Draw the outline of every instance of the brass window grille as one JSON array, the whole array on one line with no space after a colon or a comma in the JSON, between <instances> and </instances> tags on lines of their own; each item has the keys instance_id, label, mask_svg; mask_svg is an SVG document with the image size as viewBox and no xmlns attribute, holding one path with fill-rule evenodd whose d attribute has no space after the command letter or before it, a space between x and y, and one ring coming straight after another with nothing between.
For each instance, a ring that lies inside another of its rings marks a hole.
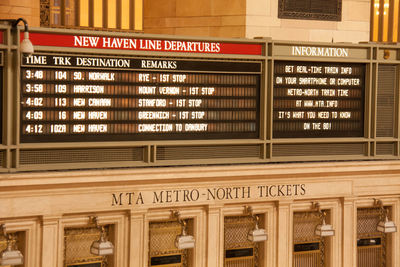
<instances>
[{"instance_id":1,"label":"brass window grille","mask_svg":"<svg viewBox=\"0 0 400 267\"><path fill-rule=\"evenodd\" d=\"M254 228L254 222L253 217L249 216L229 216L224 219L224 267L258 267L258 243L251 242L247 238L248 232Z\"/></svg>"},{"instance_id":2,"label":"brass window grille","mask_svg":"<svg viewBox=\"0 0 400 267\"><path fill-rule=\"evenodd\" d=\"M357 211L357 266L362 267L386 267L386 235L377 231L377 227L378 223L381 218L382 214L381 208L358 208Z\"/></svg>"},{"instance_id":3,"label":"brass window grille","mask_svg":"<svg viewBox=\"0 0 400 267\"><path fill-rule=\"evenodd\" d=\"M95 227L88 227L84 228L68 228L64 230L64 267L110 267L112 266L111 262L107 256L97 256L90 253L90 248L93 242L99 239L100 235L100 230ZM107 235L109 237L110 230L110 226L105 227Z\"/></svg>"},{"instance_id":4,"label":"brass window grille","mask_svg":"<svg viewBox=\"0 0 400 267\"><path fill-rule=\"evenodd\" d=\"M176 221L166 221L164 222L151 222L149 225L149 261L148 266L173 267L188 267L190 262L191 255L192 251L187 249L179 250L175 245L175 240L177 236L181 234L182 228L181 224ZM188 234L192 234L193 230L193 224L192 220L184 220L187 225L186 229Z\"/></svg>"},{"instance_id":5,"label":"brass window grille","mask_svg":"<svg viewBox=\"0 0 400 267\"><path fill-rule=\"evenodd\" d=\"M295 212L293 218L293 267L325 267L325 239L315 235L315 231L316 227L321 221L319 212L313 212Z\"/></svg>"},{"instance_id":6,"label":"brass window grille","mask_svg":"<svg viewBox=\"0 0 400 267\"><path fill-rule=\"evenodd\" d=\"M342 0L278 0L278 17L285 19L295 19L316 20L337 21L341 21L342 7Z\"/></svg>"}]
</instances>

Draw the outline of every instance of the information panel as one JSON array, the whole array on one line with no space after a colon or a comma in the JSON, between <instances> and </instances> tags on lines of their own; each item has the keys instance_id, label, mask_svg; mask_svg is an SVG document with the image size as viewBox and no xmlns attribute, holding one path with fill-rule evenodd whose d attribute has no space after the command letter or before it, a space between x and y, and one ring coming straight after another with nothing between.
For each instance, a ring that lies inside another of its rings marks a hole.
<instances>
[{"instance_id":1,"label":"information panel","mask_svg":"<svg viewBox=\"0 0 400 267\"><path fill-rule=\"evenodd\" d=\"M129 140L205 139L258 138L259 126L259 102L261 67L261 62L186 60L143 58L99 57L83 55L36 54L22 59L21 80L21 142L43 142Z\"/></svg>"},{"instance_id":2,"label":"information panel","mask_svg":"<svg viewBox=\"0 0 400 267\"><path fill-rule=\"evenodd\" d=\"M273 138L339 137L362 137L364 132L364 114L365 64L341 63L303 62L275 61L274 72L273 123Z\"/></svg>"}]
</instances>

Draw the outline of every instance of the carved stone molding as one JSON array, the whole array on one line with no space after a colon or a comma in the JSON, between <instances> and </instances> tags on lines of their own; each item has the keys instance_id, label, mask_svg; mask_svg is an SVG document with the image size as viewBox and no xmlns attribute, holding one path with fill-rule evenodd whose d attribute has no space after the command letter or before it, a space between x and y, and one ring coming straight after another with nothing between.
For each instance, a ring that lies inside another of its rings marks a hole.
<instances>
[{"instance_id":1,"label":"carved stone molding","mask_svg":"<svg viewBox=\"0 0 400 267\"><path fill-rule=\"evenodd\" d=\"M49 27L50 25L50 0L40 0L40 26L45 27Z\"/></svg>"}]
</instances>

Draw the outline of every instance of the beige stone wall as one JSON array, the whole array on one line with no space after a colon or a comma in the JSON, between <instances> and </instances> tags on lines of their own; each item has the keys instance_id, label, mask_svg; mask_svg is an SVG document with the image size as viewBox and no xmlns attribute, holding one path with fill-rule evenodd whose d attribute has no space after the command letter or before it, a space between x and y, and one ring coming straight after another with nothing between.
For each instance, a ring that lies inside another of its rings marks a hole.
<instances>
[{"instance_id":1,"label":"beige stone wall","mask_svg":"<svg viewBox=\"0 0 400 267\"><path fill-rule=\"evenodd\" d=\"M17 173L0 174L0 224L4 225L8 233L16 232L24 236L25 242L20 241L19 248L25 256L25 267L64 267L64 229L89 227L91 216L97 216L100 225L112 225L110 239L115 247L115 254L109 261L111 267L125 266L129 267L148 266L149 254L149 223L171 220L171 210L179 211L182 219L193 220L193 235L196 240L189 266L202 267L222 267L224 258L224 219L228 216L244 216L244 205L251 206L254 213L261 217L260 227L266 229L269 238L260 247L259 266L278 267L293 267L294 212L313 211L313 203L318 202L321 209L328 211L329 215L327 222L333 226L335 235L326 239L326 267L348 267L357 266L357 208L374 207L374 199L380 199L383 205L390 208L389 218L400 226L400 161L356 161L350 162L306 163L184 167L162 168L143 168L104 170ZM400 232L388 234L387 250L387 267L399 267L400 261ZM89 249L90 243L80 249ZM190 194L194 190L198 190L199 194Z\"/></svg>"},{"instance_id":2,"label":"beige stone wall","mask_svg":"<svg viewBox=\"0 0 400 267\"><path fill-rule=\"evenodd\" d=\"M0 19L16 19L21 17L27 20L29 26L37 27L40 26L40 0L0 0Z\"/></svg>"},{"instance_id":3,"label":"beige stone wall","mask_svg":"<svg viewBox=\"0 0 400 267\"><path fill-rule=\"evenodd\" d=\"M278 0L267 1L263 0L247 0L246 37L251 38L260 36L267 37L271 37L276 40L316 41L321 42L351 42L356 43L369 40L370 23L369 22L371 1L367 0L342 0L342 20L339 22L311 20L282 19L278 19Z\"/></svg>"},{"instance_id":4,"label":"beige stone wall","mask_svg":"<svg viewBox=\"0 0 400 267\"><path fill-rule=\"evenodd\" d=\"M144 31L148 33L201 36L224 37L245 37L249 38L260 37L271 37L276 40L316 41L331 42L352 42L356 43L369 40L369 34L370 26L369 21L371 4L369 0L342 0L342 20L338 22L312 20L278 19L278 0L267 1L263 0L221 0L217 1L207 0L198 1L192 0L146 0L144 4Z\"/></svg>"},{"instance_id":5,"label":"beige stone wall","mask_svg":"<svg viewBox=\"0 0 400 267\"><path fill-rule=\"evenodd\" d=\"M246 0L220 0L216 1L210 0L146 0L144 3L144 29L145 33L200 36L227 37L245 37L246 9Z\"/></svg>"}]
</instances>

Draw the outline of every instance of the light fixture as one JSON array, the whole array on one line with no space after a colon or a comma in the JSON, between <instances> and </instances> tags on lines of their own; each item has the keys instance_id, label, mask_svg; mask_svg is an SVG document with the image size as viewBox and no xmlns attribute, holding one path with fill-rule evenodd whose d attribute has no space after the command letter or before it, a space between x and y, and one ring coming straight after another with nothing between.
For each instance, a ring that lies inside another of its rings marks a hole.
<instances>
[{"instance_id":1,"label":"light fixture","mask_svg":"<svg viewBox=\"0 0 400 267\"><path fill-rule=\"evenodd\" d=\"M322 237L327 237L336 235L335 234L335 230L334 230L332 225L326 223L326 217L327 213L325 211L321 211L319 203L313 203L313 208L317 210L317 211L320 215L321 221L321 223L317 225L315 231L315 235Z\"/></svg>"},{"instance_id":2,"label":"light fixture","mask_svg":"<svg viewBox=\"0 0 400 267\"><path fill-rule=\"evenodd\" d=\"M24 260L22 253L17 249L15 247L16 240L15 235L11 234L7 234L4 225L0 225L3 232L3 234L7 239L7 248L1 252L0 253L0 264L1 266L6 265L11 265L11 266L15 265L19 265L23 264L23 258Z\"/></svg>"},{"instance_id":3,"label":"light fixture","mask_svg":"<svg viewBox=\"0 0 400 267\"><path fill-rule=\"evenodd\" d=\"M262 242L267 240L268 238L268 236L265 229L261 228L259 228L259 216L254 214L253 215L253 210L251 207L247 206L245 206L245 214L249 215L253 218L254 222L255 225L253 229L248 232L247 239L252 242Z\"/></svg>"},{"instance_id":4,"label":"light fixture","mask_svg":"<svg viewBox=\"0 0 400 267\"><path fill-rule=\"evenodd\" d=\"M4 19L0 20L1 21L5 21L11 23L12 27L16 27L20 21L23 21L24 25L24 38L21 43L20 45L20 49L22 53L30 55L34 53L34 49L32 44L29 38L28 24L26 20L22 18L17 18L19 19L13 19L7 20L9 19L2 20Z\"/></svg>"},{"instance_id":5,"label":"light fixture","mask_svg":"<svg viewBox=\"0 0 400 267\"><path fill-rule=\"evenodd\" d=\"M323 237L332 236L334 236L335 232L335 231L332 226L333 225L327 224L326 225L325 218L326 214L327 213L323 212L322 224L317 225L316 229L315 230L315 235Z\"/></svg>"},{"instance_id":6,"label":"light fixture","mask_svg":"<svg viewBox=\"0 0 400 267\"><path fill-rule=\"evenodd\" d=\"M178 223L182 226L182 229L181 234L176 236L175 243L176 248L180 249L190 249L195 247L195 240L193 236L186 233L186 222L180 218L180 213L177 211L172 211L172 217L176 219L177 219Z\"/></svg>"},{"instance_id":7,"label":"light fixture","mask_svg":"<svg viewBox=\"0 0 400 267\"><path fill-rule=\"evenodd\" d=\"M377 231L383 233L393 233L397 232L397 228L394 222L389 220L388 217L388 210L384 207L382 201L380 200L376 200L375 198L375 205L379 207L381 211L381 219L378 223L377 226Z\"/></svg>"},{"instance_id":8,"label":"light fixture","mask_svg":"<svg viewBox=\"0 0 400 267\"><path fill-rule=\"evenodd\" d=\"M105 225L101 226L98 223L98 218L96 217L92 217L91 219L96 226L97 228L101 230L100 239L93 242L90 248L90 253L96 255L101 256L112 255L114 252L114 248L113 244L109 241L107 239L107 234L105 229Z\"/></svg>"},{"instance_id":9,"label":"light fixture","mask_svg":"<svg viewBox=\"0 0 400 267\"><path fill-rule=\"evenodd\" d=\"M377 231L384 233L393 233L397 232L397 228L394 222L393 221L389 221L387 216L385 216L385 219L380 221L377 226Z\"/></svg>"}]
</instances>

